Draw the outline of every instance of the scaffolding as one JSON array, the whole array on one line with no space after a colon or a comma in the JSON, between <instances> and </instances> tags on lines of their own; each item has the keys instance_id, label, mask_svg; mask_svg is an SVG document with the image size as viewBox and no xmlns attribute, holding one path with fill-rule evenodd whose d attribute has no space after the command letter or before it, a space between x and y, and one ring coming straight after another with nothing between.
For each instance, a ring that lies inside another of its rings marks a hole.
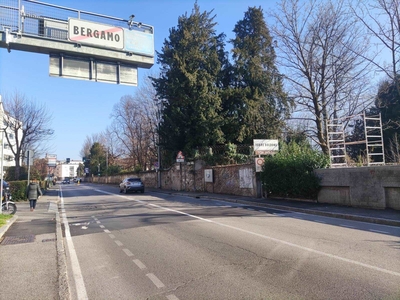
<instances>
[{"instance_id":1,"label":"scaffolding","mask_svg":"<svg viewBox=\"0 0 400 300\"><path fill-rule=\"evenodd\" d=\"M330 160L330 165L332 168L343 167L348 167L346 149L347 146L365 144L366 150L367 166L376 165L385 165L384 147L381 115L366 116L365 111L362 114L341 118L331 120L327 120L326 127L327 131L328 145ZM363 117L364 132L365 140L346 142L345 124L351 119L354 119L358 117Z\"/></svg>"}]
</instances>

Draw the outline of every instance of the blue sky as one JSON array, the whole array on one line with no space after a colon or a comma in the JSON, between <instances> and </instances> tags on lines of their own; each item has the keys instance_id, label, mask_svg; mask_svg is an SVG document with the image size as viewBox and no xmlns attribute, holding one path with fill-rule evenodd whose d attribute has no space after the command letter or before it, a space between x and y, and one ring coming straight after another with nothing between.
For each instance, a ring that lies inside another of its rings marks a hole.
<instances>
[{"instance_id":1,"label":"blue sky","mask_svg":"<svg viewBox=\"0 0 400 300\"><path fill-rule=\"evenodd\" d=\"M47 55L12 50L10 54L6 49L0 48L0 95L11 94L16 91L23 94L31 100L45 104L48 110L53 117L52 126L55 132L54 137L50 143L50 154L56 154L58 160L65 160L67 157L76 160L82 159L79 154L86 137L102 132L111 123L110 114L114 105L125 95L133 95L138 87L49 77L49 59ZM94 0L75 1L69 0L43 0L43 2L70 8L77 9L119 18L128 19L131 14L135 14L135 21L154 26L155 34L155 50L160 51L164 40L169 37L169 29L177 25L178 17L186 12L191 13L195 1L181 0L120 0L116 1ZM217 33L225 32L227 39L233 38L232 31L236 22L242 19L248 7L261 6L265 13L274 6L275 1L231 0L198 0L201 11L209 11L214 9ZM140 87L143 76L150 70L140 69L138 78ZM156 63L150 71L156 73L159 67Z\"/></svg>"}]
</instances>

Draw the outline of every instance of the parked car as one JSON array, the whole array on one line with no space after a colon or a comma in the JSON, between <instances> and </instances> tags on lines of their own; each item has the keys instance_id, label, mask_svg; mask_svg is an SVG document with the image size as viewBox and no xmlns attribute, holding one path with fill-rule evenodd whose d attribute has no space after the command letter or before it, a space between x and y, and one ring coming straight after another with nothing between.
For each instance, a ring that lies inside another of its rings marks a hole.
<instances>
[{"instance_id":1,"label":"parked car","mask_svg":"<svg viewBox=\"0 0 400 300\"><path fill-rule=\"evenodd\" d=\"M125 194L129 192L135 191L136 192L141 191L139 192L144 193L145 186L144 185L144 184L140 178L125 178L120 184L120 193L124 192Z\"/></svg>"}]
</instances>

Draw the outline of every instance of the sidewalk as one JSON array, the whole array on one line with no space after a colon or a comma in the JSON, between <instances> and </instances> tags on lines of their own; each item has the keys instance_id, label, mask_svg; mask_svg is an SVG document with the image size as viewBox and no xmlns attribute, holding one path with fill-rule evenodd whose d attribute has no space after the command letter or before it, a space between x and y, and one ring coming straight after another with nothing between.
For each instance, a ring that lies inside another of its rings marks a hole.
<instances>
[{"instance_id":1,"label":"sidewalk","mask_svg":"<svg viewBox=\"0 0 400 300\"><path fill-rule=\"evenodd\" d=\"M65 255L58 242L62 242L60 222L58 214L58 193L56 189L50 189L38 201L35 211L31 212L29 206L29 202L17 202L17 212L6 226L0 227L0 261L1 271L0 275L1 299L69 299L65 296L67 288L63 267L59 265Z\"/></svg>"}]
</instances>

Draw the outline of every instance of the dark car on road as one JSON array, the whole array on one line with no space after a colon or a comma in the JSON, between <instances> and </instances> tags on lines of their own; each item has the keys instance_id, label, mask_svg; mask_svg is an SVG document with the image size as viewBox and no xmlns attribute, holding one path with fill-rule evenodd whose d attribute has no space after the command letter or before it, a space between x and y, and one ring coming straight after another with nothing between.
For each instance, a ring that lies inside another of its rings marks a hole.
<instances>
[{"instance_id":1,"label":"dark car on road","mask_svg":"<svg viewBox=\"0 0 400 300\"><path fill-rule=\"evenodd\" d=\"M134 192L132 191L144 193L145 186L144 185L144 184L140 178L125 178L120 184L120 193L124 192L125 194L129 192Z\"/></svg>"}]
</instances>

